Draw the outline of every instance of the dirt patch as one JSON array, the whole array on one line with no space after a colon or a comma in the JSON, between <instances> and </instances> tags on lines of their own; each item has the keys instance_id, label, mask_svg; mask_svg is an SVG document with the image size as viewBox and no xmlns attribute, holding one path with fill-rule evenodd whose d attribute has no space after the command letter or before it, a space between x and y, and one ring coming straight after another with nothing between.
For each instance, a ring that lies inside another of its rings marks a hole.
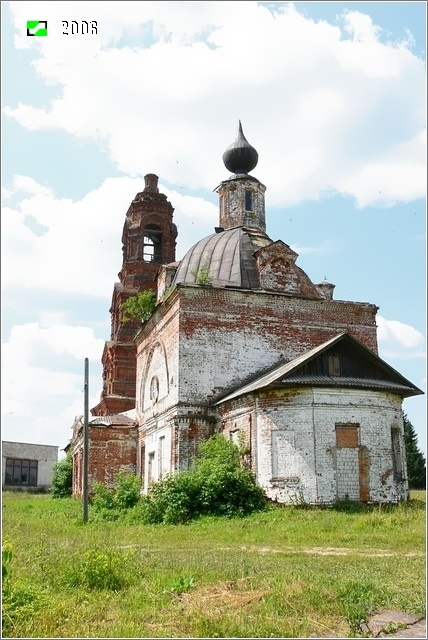
<instances>
[{"instance_id":1,"label":"dirt patch","mask_svg":"<svg viewBox=\"0 0 428 640\"><path fill-rule=\"evenodd\" d=\"M180 597L181 602L188 608L196 608L203 611L227 608L241 608L260 600L270 592L268 590L256 591L246 591L236 590L235 583L226 582L219 585L211 585L199 588L183 594Z\"/></svg>"},{"instance_id":2,"label":"dirt patch","mask_svg":"<svg viewBox=\"0 0 428 640\"><path fill-rule=\"evenodd\" d=\"M365 550L348 548L340 548L320 547L304 548L286 547L279 549L265 547L245 546L241 546L240 550L253 551L261 554L280 553L291 553L295 554L302 553L312 555L319 555L342 556L355 555L365 557L393 557L397 556L404 557L421 557L425 555L422 553L417 553L409 552L407 553L393 552L385 550L379 550L369 549ZM231 548L224 550L233 550Z\"/></svg>"}]
</instances>

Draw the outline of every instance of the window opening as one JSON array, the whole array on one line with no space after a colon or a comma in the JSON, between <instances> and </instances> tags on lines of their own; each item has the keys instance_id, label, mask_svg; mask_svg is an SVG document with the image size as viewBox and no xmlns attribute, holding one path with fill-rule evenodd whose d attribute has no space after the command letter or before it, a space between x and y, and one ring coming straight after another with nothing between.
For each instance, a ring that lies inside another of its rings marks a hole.
<instances>
[{"instance_id":1,"label":"window opening","mask_svg":"<svg viewBox=\"0 0 428 640\"><path fill-rule=\"evenodd\" d=\"M155 454L154 452L150 452L148 456L148 484L149 484L153 481L154 465Z\"/></svg>"},{"instance_id":2,"label":"window opening","mask_svg":"<svg viewBox=\"0 0 428 640\"><path fill-rule=\"evenodd\" d=\"M163 476L164 459L165 449L165 436L161 436L159 439L159 480L162 480Z\"/></svg>"},{"instance_id":3,"label":"window opening","mask_svg":"<svg viewBox=\"0 0 428 640\"><path fill-rule=\"evenodd\" d=\"M37 481L38 463L36 460L20 459L6 458L5 481L5 485L14 486L37 486Z\"/></svg>"},{"instance_id":4,"label":"window opening","mask_svg":"<svg viewBox=\"0 0 428 640\"><path fill-rule=\"evenodd\" d=\"M248 211L253 211L253 192L249 190L245 190L245 210Z\"/></svg>"},{"instance_id":5,"label":"window opening","mask_svg":"<svg viewBox=\"0 0 428 640\"><path fill-rule=\"evenodd\" d=\"M143 260L146 262L162 263L162 231L156 224L149 224L144 228L143 251Z\"/></svg>"}]
</instances>

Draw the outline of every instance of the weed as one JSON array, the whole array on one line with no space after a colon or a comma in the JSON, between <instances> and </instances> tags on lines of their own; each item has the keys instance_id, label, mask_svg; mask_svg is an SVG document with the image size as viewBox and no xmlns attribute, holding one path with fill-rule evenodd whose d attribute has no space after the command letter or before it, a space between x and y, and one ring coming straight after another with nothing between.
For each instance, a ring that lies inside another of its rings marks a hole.
<instances>
[{"instance_id":1,"label":"weed","mask_svg":"<svg viewBox=\"0 0 428 640\"><path fill-rule=\"evenodd\" d=\"M197 269L193 269L189 272L195 277L195 283L201 286L206 286L211 285L213 276L212 272L211 272L208 264L203 264Z\"/></svg>"},{"instance_id":2,"label":"weed","mask_svg":"<svg viewBox=\"0 0 428 640\"><path fill-rule=\"evenodd\" d=\"M124 587L127 583L122 556L109 550L105 552L95 549L91 549L78 556L70 559L64 573L64 581L67 586L72 587L83 587L89 590L105 590L118 591Z\"/></svg>"},{"instance_id":3,"label":"weed","mask_svg":"<svg viewBox=\"0 0 428 640\"><path fill-rule=\"evenodd\" d=\"M11 545L5 541L2 545L2 587L7 588L10 582L10 567L13 555Z\"/></svg>"},{"instance_id":4,"label":"weed","mask_svg":"<svg viewBox=\"0 0 428 640\"><path fill-rule=\"evenodd\" d=\"M196 581L193 576L187 577L181 576L174 580L169 591L174 594L178 596L189 591L196 586Z\"/></svg>"},{"instance_id":5,"label":"weed","mask_svg":"<svg viewBox=\"0 0 428 640\"><path fill-rule=\"evenodd\" d=\"M363 634L363 625L367 624L370 614L375 610L375 592L373 582L366 580L352 581L345 585L339 592L340 599L344 609L344 613L350 628L351 637Z\"/></svg>"}]
</instances>

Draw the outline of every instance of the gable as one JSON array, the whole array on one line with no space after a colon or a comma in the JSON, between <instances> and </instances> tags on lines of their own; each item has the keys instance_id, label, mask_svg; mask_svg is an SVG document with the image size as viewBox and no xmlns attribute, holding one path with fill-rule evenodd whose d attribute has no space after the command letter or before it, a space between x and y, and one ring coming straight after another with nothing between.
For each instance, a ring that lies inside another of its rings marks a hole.
<instances>
[{"instance_id":1,"label":"gable","mask_svg":"<svg viewBox=\"0 0 428 640\"><path fill-rule=\"evenodd\" d=\"M310 297L319 298L320 294L305 272L295 264L298 254L282 241L277 241L259 249L253 254L256 258L260 281L261 288L267 291L271 291L305 296Z\"/></svg>"},{"instance_id":2,"label":"gable","mask_svg":"<svg viewBox=\"0 0 428 640\"><path fill-rule=\"evenodd\" d=\"M218 404L239 396L266 388L279 388L287 386L311 386L363 388L388 391L405 397L424 394L417 387L375 354L345 332L337 336L289 362L276 367L270 372L261 376L220 400Z\"/></svg>"},{"instance_id":3,"label":"gable","mask_svg":"<svg viewBox=\"0 0 428 640\"><path fill-rule=\"evenodd\" d=\"M346 378L374 380L399 384L403 384L404 378L380 359L348 336L345 337L317 355L305 361L292 371L279 378L277 382L284 382L291 380L315 378Z\"/></svg>"}]
</instances>

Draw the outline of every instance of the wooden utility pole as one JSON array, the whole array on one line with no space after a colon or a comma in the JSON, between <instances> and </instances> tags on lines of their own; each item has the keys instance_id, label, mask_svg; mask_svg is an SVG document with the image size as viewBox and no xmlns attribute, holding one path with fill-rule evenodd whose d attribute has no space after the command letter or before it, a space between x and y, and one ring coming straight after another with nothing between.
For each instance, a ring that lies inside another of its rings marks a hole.
<instances>
[{"instance_id":1,"label":"wooden utility pole","mask_svg":"<svg viewBox=\"0 0 428 640\"><path fill-rule=\"evenodd\" d=\"M88 522L88 470L89 462L88 447L89 443L88 430L88 388L89 366L88 358L85 358L84 385L84 416L83 439L83 521Z\"/></svg>"}]
</instances>

